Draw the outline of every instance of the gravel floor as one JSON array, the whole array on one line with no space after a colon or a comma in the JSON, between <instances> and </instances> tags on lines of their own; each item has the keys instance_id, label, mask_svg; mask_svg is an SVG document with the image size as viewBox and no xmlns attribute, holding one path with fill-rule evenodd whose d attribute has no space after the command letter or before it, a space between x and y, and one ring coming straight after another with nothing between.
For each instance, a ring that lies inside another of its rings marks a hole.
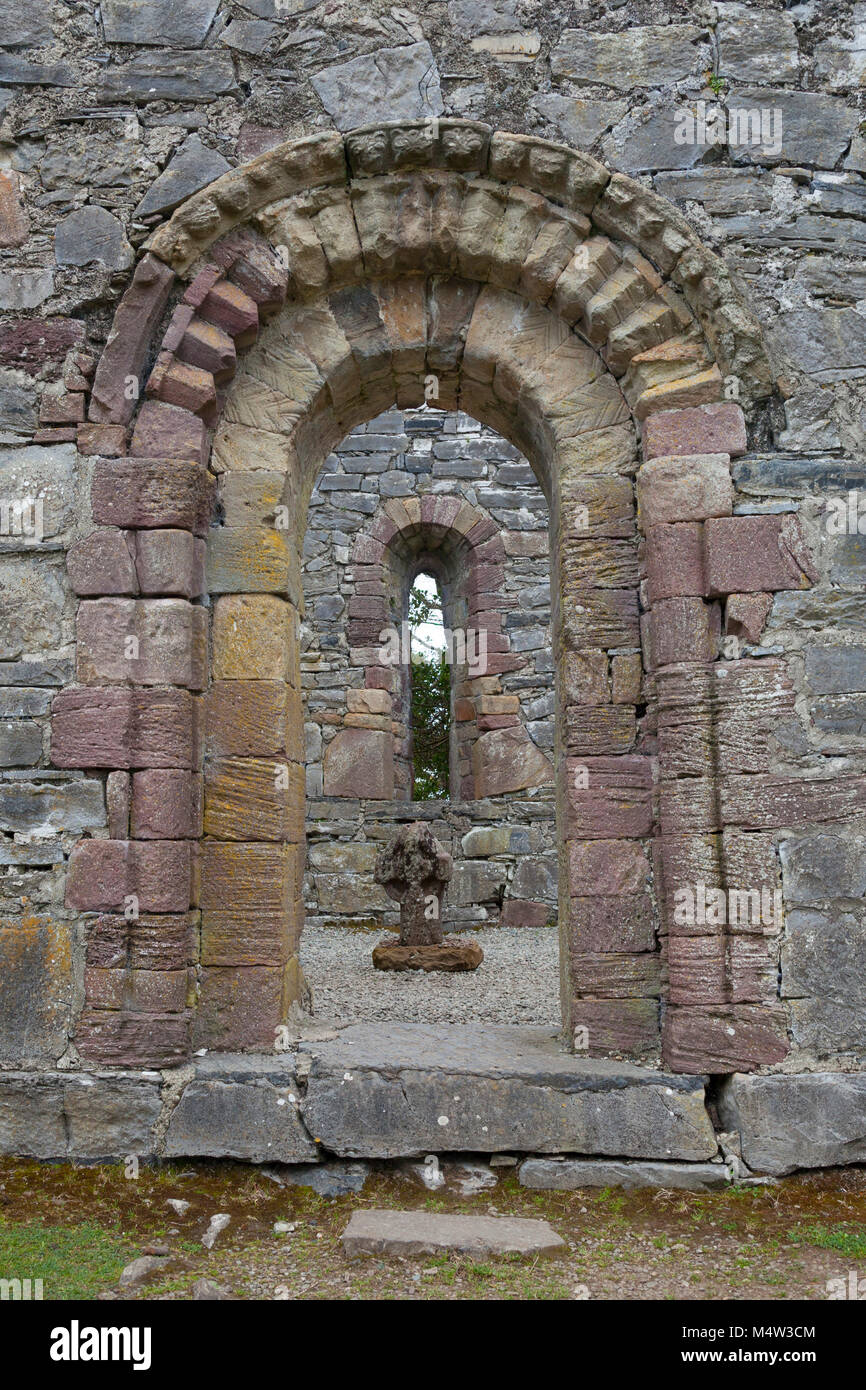
<instances>
[{"instance_id":1,"label":"gravel floor","mask_svg":"<svg viewBox=\"0 0 866 1390\"><path fill-rule=\"evenodd\" d=\"M333 1020L344 1024L367 1021L386 1021L462 1023L482 1021L500 1023L556 1025L560 1023L558 941L557 928L494 928L461 932L460 936L478 940L486 957L477 971L463 974L444 974L417 972L393 973L374 970L370 953L381 937L377 933L307 926L301 938L301 964L313 994L313 1011L318 1021Z\"/></svg>"}]
</instances>

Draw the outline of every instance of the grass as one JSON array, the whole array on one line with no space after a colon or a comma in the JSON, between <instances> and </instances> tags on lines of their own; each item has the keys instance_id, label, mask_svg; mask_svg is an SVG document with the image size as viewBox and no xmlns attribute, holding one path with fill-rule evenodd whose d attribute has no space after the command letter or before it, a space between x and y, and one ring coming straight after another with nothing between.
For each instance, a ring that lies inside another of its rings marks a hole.
<instances>
[{"instance_id":1,"label":"grass","mask_svg":"<svg viewBox=\"0 0 866 1390\"><path fill-rule=\"evenodd\" d=\"M0 1219L0 1277L7 1279L42 1279L44 1299L93 1299L99 1291L116 1283L121 1270L135 1255L135 1250L115 1232L90 1222L70 1227L45 1224L35 1221L9 1226Z\"/></svg>"},{"instance_id":2,"label":"grass","mask_svg":"<svg viewBox=\"0 0 866 1390\"><path fill-rule=\"evenodd\" d=\"M866 1229L859 1227L852 1228L841 1224L830 1227L815 1224L791 1231L789 1235L790 1239L799 1243L805 1243L823 1249L838 1251L853 1259L866 1259Z\"/></svg>"}]
</instances>

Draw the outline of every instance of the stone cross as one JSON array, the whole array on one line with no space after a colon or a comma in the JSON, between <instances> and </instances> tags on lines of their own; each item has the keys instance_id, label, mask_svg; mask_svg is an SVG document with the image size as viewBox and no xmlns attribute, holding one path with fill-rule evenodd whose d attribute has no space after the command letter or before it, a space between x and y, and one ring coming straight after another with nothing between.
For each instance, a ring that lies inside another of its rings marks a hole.
<instances>
[{"instance_id":1,"label":"stone cross","mask_svg":"<svg viewBox=\"0 0 866 1390\"><path fill-rule=\"evenodd\" d=\"M442 942L442 902L445 886L452 874L452 856L442 848L426 824L414 821L400 830L391 845L380 853L375 864L374 877L385 889L388 895L400 903L400 944L404 946L436 945Z\"/></svg>"}]
</instances>

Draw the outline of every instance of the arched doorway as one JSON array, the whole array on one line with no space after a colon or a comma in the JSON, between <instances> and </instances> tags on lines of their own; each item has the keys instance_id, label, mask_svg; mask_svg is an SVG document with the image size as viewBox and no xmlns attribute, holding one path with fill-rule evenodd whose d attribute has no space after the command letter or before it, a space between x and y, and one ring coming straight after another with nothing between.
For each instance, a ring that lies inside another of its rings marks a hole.
<instances>
[{"instance_id":1,"label":"arched doorway","mask_svg":"<svg viewBox=\"0 0 866 1390\"><path fill-rule=\"evenodd\" d=\"M744 447L740 407L723 401L723 378L734 376L741 391L766 392L769 378L756 327L733 295L726 273L671 210L641 187L571 150L462 122L441 121L319 137L280 147L190 199L154 237L129 295L150 305L141 330L159 319L175 274L193 273L164 336L128 446L137 464L100 462L94 484L94 518L105 526L203 537L209 528L216 473L223 523L208 539L208 589L213 598L211 669L203 661L208 622L194 571L182 598L136 600L130 615L157 665L139 668L141 686L160 681L162 722L191 728L190 693L205 688L204 838L199 845L195 805L199 754L191 739L170 755L173 778L152 774L151 728L160 723L146 688L112 686L111 663L94 654L87 679L107 686L119 733L88 752L87 765L132 769L132 795L191 806L181 837L168 817L150 820L160 838L79 849L79 882L101 856L117 866L117 883L172 914L200 902L202 953L194 1037L211 1047L266 1048L300 985L297 972L303 808L297 651L299 547L310 489L327 453L352 426L396 402L419 405L434 388L441 406L462 409L504 434L528 457L548 500L553 535L552 592L560 745L555 751L560 855L563 1020L567 1037L593 1053L656 1059L660 1049L662 979L655 927L666 937L664 838L676 849L687 828L676 812L683 770L669 733L654 747L633 656L643 644L645 668L659 680L682 661L713 667L713 596L731 591L708 583L701 551L704 521L724 514L726 460ZM714 1050L721 1070L752 1065L781 1048L772 997L737 999L724 978L700 994L671 996L665 1014L666 1056L683 1070L702 1070ZM91 408L93 424L127 425L134 414L119 385L145 358L150 338L117 332L99 364ZM54 702L54 758L82 760L81 741L98 741L76 691ZM646 472L641 521L657 499L644 570L633 479L639 467L638 428L647 460L697 458L698 488L677 488L688 466ZM81 603L77 632L86 659L107 612L98 597ZM80 1036L120 1026L89 1011ZM384 540L371 535L362 564L378 564ZM152 882L163 874L173 888L160 896ZM506 773L516 750L504 746L499 760ZM722 936L710 948L724 958L730 946ZM660 871L651 892L651 850Z\"/></svg>"}]
</instances>

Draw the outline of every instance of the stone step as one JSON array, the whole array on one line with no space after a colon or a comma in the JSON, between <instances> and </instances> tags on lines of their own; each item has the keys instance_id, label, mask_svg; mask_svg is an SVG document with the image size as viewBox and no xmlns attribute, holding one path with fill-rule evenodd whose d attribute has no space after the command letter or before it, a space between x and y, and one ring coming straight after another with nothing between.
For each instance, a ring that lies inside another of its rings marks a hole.
<instances>
[{"instance_id":1,"label":"stone step","mask_svg":"<svg viewBox=\"0 0 866 1390\"><path fill-rule=\"evenodd\" d=\"M668 1074L622 1062L566 1054L553 1030L514 1026L399 1024L358 1024L311 1048L308 1081L302 1108L304 1124L322 1147L342 1157L401 1157L432 1152L478 1152L571 1153L700 1162L716 1156L718 1146L704 1103L704 1086L701 1077Z\"/></svg>"},{"instance_id":2,"label":"stone step","mask_svg":"<svg viewBox=\"0 0 866 1390\"><path fill-rule=\"evenodd\" d=\"M536 1219L444 1214L415 1211L370 1209L354 1212L341 1238L345 1251L350 1254L390 1254L406 1256L453 1251L482 1255L499 1254L534 1254L551 1253L565 1248L565 1242L546 1221Z\"/></svg>"},{"instance_id":3,"label":"stone step","mask_svg":"<svg viewBox=\"0 0 866 1390\"><path fill-rule=\"evenodd\" d=\"M521 1185L530 1189L564 1191L594 1187L650 1188L698 1191L722 1189L729 1185L730 1177L727 1167L721 1163L680 1163L552 1158L529 1158L520 1165L518 1178Z\"/></svg>"}]
</instances>

